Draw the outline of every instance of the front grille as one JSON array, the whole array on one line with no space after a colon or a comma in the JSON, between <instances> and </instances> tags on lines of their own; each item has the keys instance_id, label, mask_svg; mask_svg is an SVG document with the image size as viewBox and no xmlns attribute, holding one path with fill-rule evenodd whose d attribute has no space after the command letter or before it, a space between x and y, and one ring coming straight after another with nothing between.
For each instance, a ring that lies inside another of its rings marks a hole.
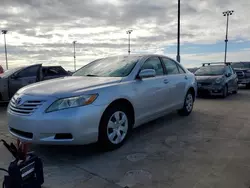
<instances>
[{"instance_id":1,"label":"front grille","mask_svg":"<svg viewBox=\"0 0 250 188\"><path fill-rule=\"evenodd\" d=\"M28 100L20 104L21 105L16 104L16 102L17 98L13 97L10 102L9 109L13 112L19 114L26 115L30 115L43 104L44 101L40 100Z\"/></svg>"},{"instance_id":2,"label":"front grille","mask_svg":"<svg viewBox=\"0 0 250 188\"><path fill-rule=\"evenodd\" d=\"M13 132L13 133L26 138L32 139L33 138L33 134L29 132L26 132L22 131L12 128L10 128L10 131Z\"/></svg>"},{"instance_id":3,"label":"front grille","mask_svg":"<svg viewBox=\"0 0 250 188\"><path fill-rule=\"evenodd\" d=\"M240 78L244 78L244 72L242 71L236 71L237 77Z\"/></svg>"}]
</instances>

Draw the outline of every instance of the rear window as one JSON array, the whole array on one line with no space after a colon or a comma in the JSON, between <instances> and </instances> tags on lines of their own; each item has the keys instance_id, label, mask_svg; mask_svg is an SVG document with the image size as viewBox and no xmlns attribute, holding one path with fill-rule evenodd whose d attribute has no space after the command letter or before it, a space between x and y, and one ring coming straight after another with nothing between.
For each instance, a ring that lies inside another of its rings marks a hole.
<instances>
[{"instance_id":1,"label":"rear window","mask_svg":"<svg viewBox=\"0 0 250 188\"><path fill-rule=\"evenodd\" d=\"M61 67L44 67L43 70L43 74L44 72L45 76L59 76L57 75L63 76L69 74Z\"/></svg>"},{"instance_id":2,"label":"rear window","mask_svg":"<svg viewBox=\"0 0 250 188\"><path fill-rule=\"evenodd\" d=\"M233 63L231 66L234 68L244 68L244 64L242 63Z\"/></svg>"},{"instance_id":3,"label":"rear window","mask_svg":"<svg viewBox=\"0 0 250 188\"><path fill-rule=\"evenodd\" d=\"M250 62L241 62L237 63L233 63L232 66L234 68L250 68Z\"/></svg>"}]
</instances>

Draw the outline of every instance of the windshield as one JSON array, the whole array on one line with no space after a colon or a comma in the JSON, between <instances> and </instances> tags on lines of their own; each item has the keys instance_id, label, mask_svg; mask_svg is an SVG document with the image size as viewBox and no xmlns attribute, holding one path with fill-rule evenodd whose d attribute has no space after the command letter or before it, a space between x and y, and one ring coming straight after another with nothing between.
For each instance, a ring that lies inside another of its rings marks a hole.
<instances>
[{"instance_id":1,"label":"windshield","mask_svg":"<svg viewBox=\"0 0 250 188\"><path fill-rule=\"evenodd\" d=\"M83 67L73 74L73 76L85 76L104 77L123 77L128 76L136 64L140 57L138 56L113 56L115 57L111 57L95 60L97 61L92 62L87 65Z\"/></svg>"},{"instance_id":2,"label":"windshield","mask_svg":"<svg viewBox=\"0 0 250 188\"><path fill-rule=\"evenodd\" d=\"M214 66L208 66L202 67L195 72L195 75L200 76L207 76L220 75L224 74L224 65L218 65Z\"/></svg>"},{"instance_id":3,"label":"windshield","mask_svg":"<svg viewBox=\"0 0 250 188\"><path fill-rule=\"evenodd\" d=\"M5 78L9 77L11 75L17 71L22 69L22 67L18 67L18 68L9 69L4 72L4 73L0 75L0 77Z\"/></svg>"}]
</instances>

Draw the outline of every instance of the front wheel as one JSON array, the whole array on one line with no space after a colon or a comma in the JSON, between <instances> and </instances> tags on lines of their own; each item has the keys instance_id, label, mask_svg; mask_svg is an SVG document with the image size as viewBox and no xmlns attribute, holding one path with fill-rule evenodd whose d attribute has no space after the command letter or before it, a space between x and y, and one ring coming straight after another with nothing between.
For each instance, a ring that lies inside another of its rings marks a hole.
<instances>
[{"instance_id":1,"label":"front wheel","mask_svg":"<svg viewBox=\"0 0 250 188\"><path fill-rule=\"evenodd\" d=\"M225 98L228 96L228 86L226 84L223 89L222 97Z\"/></svg>"},{"instance_id":2,"label":"front wheel","mask_svg":"<svg viewBox=\"0 0 250 188\"><path fill-rule=\"evenodd\" d=\"M231 93L236 94L238 93L238 85L237 85L235 90Z\"/></svg>"},{"instance_id":3,"label":"front wheel","mask_svg":"<svg viewBox=\"0 0 250 188\"><path fill-rule=\"evenodd\" d=\"M189 91L186 95L183 107L182 109L178 110L178 113L182 116L187 116L192 112L193 108L194 99L192 93Z\"/></svg>"},{"instance_id":4,"label":"front wheel","mask_svg":"<svg viewBox=\"0 0 250 188\"><path fill-rule=\"evenodd\" d=\"M132 121L131 116L129 112L125 107L121 106L112 106L107 109L104 114L100 124L99 131L99 145L105 150L111 150L116 149L123 145L130 133L132 128Z\"/></svg>"}]
</instances>

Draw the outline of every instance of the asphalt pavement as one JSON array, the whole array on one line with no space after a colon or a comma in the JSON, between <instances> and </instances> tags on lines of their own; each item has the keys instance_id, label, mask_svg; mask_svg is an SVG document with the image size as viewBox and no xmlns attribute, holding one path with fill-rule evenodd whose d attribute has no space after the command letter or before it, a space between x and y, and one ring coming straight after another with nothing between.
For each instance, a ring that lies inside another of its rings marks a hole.
<instances>
[{"instance_id":1,"label":"asphalt pavement","mask_svg":"<svg viewBox=\"0 0 250 188\"><path fill-rule=\"evenodd\" d=\"M111 152L100 152L97 148L95 144L87 146L33 146L33 148L42 158L44 162L45 183L43 187L52 188L86 188L90 187L97 188L118 188L127 186L135 188L139 187L174 188L240 188L250 188L250 90L241 89L237 95L230 95L227 99L217 98L200 98L196 101L193 113L187 117L181 117L175 112L164 117L144 125L134 130L131 137L122 148ZM14 140L8 133L7 128L6 107L2 106L0 109L0 136L9 141ZM12 158L0 144L0 167L7 167Z\"/></svg>"}]
</instances>

